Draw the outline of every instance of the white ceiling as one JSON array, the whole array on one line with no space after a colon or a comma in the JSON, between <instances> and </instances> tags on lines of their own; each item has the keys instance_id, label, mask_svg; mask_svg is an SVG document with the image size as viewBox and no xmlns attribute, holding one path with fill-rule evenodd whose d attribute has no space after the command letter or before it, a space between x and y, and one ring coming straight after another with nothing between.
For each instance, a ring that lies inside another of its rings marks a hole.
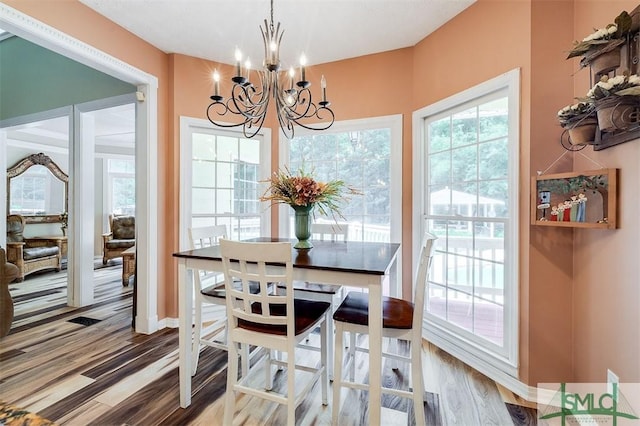
<instances>
[{"instance_id":1,"label":"white ceiling","mask_svg":"<svg viewBox=\"0 0 640 426\"><path fill-rule=\"evenodd\" d=\"M94 120L95 149L97 154L104 153L132 153L135 145L135 104L130 104L108 108L88 113ZM64 153L68 151L69 143L69 126L68 117L64 116L5 128L6 132L8 145L33 150L41 150Z\"/></svg>"},{"instance_id":2,"label":"white ceiling","mask_svg":"<svg viewBox=\"0 0 640 426\"><path fill-rule=\"evenodd\" d=\"M474 0L274 0L274 24L281 22L284 33L281 46L281 61L284 68L297 65L300 53L304 52L309 65L324 63L412 46L476 1ZM264 59L262 37L259 28L270 15L270 0L79 0L83 3L166 53L177 53L229 64L234 63L234 53L236 46L257 65Z\"/></svg>"},{"instance_id":3,"label":"white ceiling","mask_svg":"<svg viewBox=\"0 0 640 426\"><path fill-rule=\"evenodd\" d=\"M469 6L477 0L274 0L274 23L281 22L284 32L281 48L281 61L284 68L297 65L300 53L304 52L310 65L329 62L412 46ZM229 64L234 63L234 51L237 46L257 64L261 62L264 56L260 27L269 16L270 0L79 0L83 3L166 53L178 53ZM96 116L96 149L132 147L134 143L135 114L132 105L99 111ZM68 142L66 119L53 119L9 129L8 138L20 144L44 144L64 150Z\"/></svg>"}]
</instances>

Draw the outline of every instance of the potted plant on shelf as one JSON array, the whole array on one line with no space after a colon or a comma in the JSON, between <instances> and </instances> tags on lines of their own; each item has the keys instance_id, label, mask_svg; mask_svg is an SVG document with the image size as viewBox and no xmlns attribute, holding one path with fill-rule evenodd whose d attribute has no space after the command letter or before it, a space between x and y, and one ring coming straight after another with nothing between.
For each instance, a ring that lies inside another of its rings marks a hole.
<instances>
[{"instance_id":1,"label":"potted plant on shelf","mask_svg":"<svg viewBox=\"0 0 640 426\"><path fill-rule=\"evenodd\" d=\"M260 199L262 201L269 201L273 204L288 204L295 210L295 234L298 241L293 247L301 249L309 249L314 247L309 240L311 233L311 219L316 207L320 214L327 216L331 215L335 221L337 216L343 217L340 211L340 205L348 200L350 195L360 194L359 192L347 185L341 180L335 180L327 182L321 182L314 179L311 173L306 172L301 168L295 176L286 168L273 174L269 181L269 186Z\"/></svg>"},{"instance_id":2,"label":"potted plant on shelf","mask_svg":"<svg viewBox=\"0 0 640 426\"><path fill-rule=\"evenodd\" d=\"M568 131L570 143L574 145L581 145L593 143L595 139L597 124L596 111L593 103L588 101L581 101L574 104L566 106L558 111L557 117L560 125Z\"/></svg>"},{"instance_id":3,"label":"potted plant on shelf","mask_svg":"<svg viewBox=\"0 0 640 426\"><path fill-rule=\"evenodd\" d=\"M628 129L634 120L635 113L640 105L640 76L635 74L631 75L626 73L613 77L604 76L591 88L587 94L586 100L591 102L595 105L595 109L597 113L598 125L601 131L606 132L612 132L616 130Z\"/></svg>"},{"instance_id":4,"label":"potted plant on shelf","mask_svg":"<svg viewBox=\"0 0 640 426\"><path fill-rule=\"evenodd\" d=\"M596 76L604 74L619 67L621 62L621 49L632 26L632 18L626 11L622 11L615 19L614 23L610 24L603 28L598 29L594 29L594 32L586 37L581 42L576 41L573 47L566 59L582 56L580 63L581 67L591 66L592 71Z\"/></svg>"}]
</instances>

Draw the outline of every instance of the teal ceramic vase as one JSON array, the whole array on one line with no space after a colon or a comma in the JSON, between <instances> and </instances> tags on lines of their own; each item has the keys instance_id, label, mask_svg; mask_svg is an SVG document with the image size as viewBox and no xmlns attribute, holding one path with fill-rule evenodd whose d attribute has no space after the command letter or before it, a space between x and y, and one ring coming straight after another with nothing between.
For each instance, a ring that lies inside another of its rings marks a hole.
<instances>
[{"instance_id":1,"label":"teal ceramic vase","mask_svg":"<svg viewBox=\"0 0 640 426\"><path fill-rule=\"evenodd\" d=\"M314 205L311 204L306 206L292 206L295 212L294 227L295 231L295 235L298 241L293 247L297 249L309 249L313 247L313 245L310 240L311 234L311 226L312 212Z\"/></svg>"}]
</instances>

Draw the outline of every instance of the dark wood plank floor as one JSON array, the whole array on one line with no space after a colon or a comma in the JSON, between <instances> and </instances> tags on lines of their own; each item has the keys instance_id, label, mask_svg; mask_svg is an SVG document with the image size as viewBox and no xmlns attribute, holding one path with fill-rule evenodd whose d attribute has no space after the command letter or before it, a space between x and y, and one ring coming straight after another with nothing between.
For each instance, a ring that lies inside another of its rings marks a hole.
<instances>
[{"instance_id":1,"label":"dark wood plank floor","mask_svg":"<svg viewBox=\"0 0 640 426\"><path fill-rule=\"evenodd\" d=\"M135 333L131 328L132 288L121 285L121 264L95 271L95 305L75 310L66 306L66 272L34 274L23 282L10 285L16 313L11 333L0 341L0 400L33 412L62 425L217 425L221 423L226 382L226 352L211 348L203 348L197 373L193 380L192 405L186 409L179 408L178 369L178 329L164 329L148 336ZM426 421L428 425L535 424L535 411L513 394L434 346L425 341L423 347ZM285 423L286 413L284 407L247 396L238 396L235 424L250 425L278 425ZM364 425L367 417L367 393L343 389L340 419L340 425ZM323 407L320 402L320 391L318 386L296 411L299 425L325 425L330 423L331 406ZM413 402L386 396L383 402L383 424L413 425ZM400 387L408 387L408 370L404 365L393 371L394 364L385 363L384 382ZM357 361L357 376L366 379L368 366L364 356ZM286 373L280 373L275 382L276 386L284 386ZM399 350L407 350L401 343Z\"/></svg>"}]
</instances>

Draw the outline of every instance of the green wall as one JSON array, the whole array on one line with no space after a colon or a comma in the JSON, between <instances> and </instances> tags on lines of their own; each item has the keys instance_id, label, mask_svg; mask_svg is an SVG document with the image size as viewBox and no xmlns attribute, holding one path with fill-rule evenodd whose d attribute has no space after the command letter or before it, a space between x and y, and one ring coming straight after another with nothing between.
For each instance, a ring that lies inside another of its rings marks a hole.
<instances>
[{"instance_id":1,"label":"green wall","mask_svg":"<svg viewBox=\"0 0 640 426\"><path fill-rule=\"evenodd\" d=\"M20 38L14 36L0 42L0 120L48 110L69 105L135 92L136 86L119 80Z\"/></svg>"}]
</instances>

